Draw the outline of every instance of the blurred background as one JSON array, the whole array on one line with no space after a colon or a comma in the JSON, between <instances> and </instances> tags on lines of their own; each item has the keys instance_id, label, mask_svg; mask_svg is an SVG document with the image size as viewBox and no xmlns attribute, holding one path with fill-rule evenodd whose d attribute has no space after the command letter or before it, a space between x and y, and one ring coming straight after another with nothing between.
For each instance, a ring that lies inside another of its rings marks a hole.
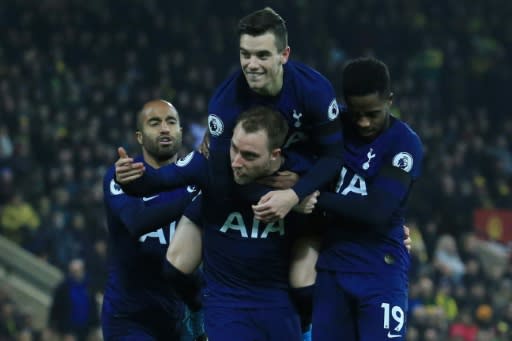
<instances>
[{"instance_id":1,"label":"blurred background","mask_svg":"<svg viewBox=\"0 0 512 341\"><path fill-rule=\"evenodd\" d=\"M204 134L208 100L214 89L238 64L238 42L234 31L239 17L270 4L287 22L293 59L308 63L328 77L339 93L341 71L346 59L370 54L389 64L395 96L394 113L412 126L423 140L426 156L422 178L411 197L407 221L413 237L408 340L512 340L512 265L509 257L512 235L512 123L508 86L512 79L512 0L305 0L264 2L253 0L232 1L98 0L2 0L0 10L0 340L58 340L59 308L55 301L57 286L70 274L84 273L88 288L100 305L106 270L106 228L102 197L102 176L116 158L116 147L121 145L134 155L138 150L134 137L136 113L147 100L158 98L169 100L179 109L185 133L183 154L196 147ZM96 323L91 321L91 340L99 340ZM75 340L64 333L62 340ZM76 260L84 261L77 271Z\"/></svg>"}]
</instances>

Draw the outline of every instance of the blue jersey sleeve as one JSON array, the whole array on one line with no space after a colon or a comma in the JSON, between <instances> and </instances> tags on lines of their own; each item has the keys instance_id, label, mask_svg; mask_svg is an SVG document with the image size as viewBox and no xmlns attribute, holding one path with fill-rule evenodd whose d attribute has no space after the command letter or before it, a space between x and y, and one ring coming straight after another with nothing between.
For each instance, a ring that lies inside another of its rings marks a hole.
<instances>
[{"instance_id":1,"label":"blue jersey sleeve","mask_svg":"<svg viewBox=\"0 0 512 341\"><path fill-rule=\"evenodd\" d=\"M170 222L179 218L186 207L187 200L175 200L150 206L145 206L142 199L125 194L114 180L114 172L111 168L104 178L104 201L111 215L120 220L124 226L132 236L137 238L149 232L153 231Z\"/></svg>"},{"instance_id":2,"label":"blue jersey sleeve","mask_svg":"<svg viewBox=\"0 0 512 341\"><path fill-rule=\"evenodd\" d=\"M419 176L422 165L423 153L421 142L415 134L413 139L408 139L408 143L399 143L389 154L378 173L371 179L365 181L366 191L365 195L351 195L350 190L337 188L336 193L328 192L322 192L318 199L317 207L331 214L338 215L369 225L378 226L385 226L390 222L394 213L405 205L406 200L414 182Z\"/></svg>"},{"instance_id":3,"label":"blue jersey sleeve","mask_svg":"<svg viewBox=\"0 0 512 341\"><path fill-rule=\"evenodd\" d=\"M229 77L217 88L209 102L208 107L208 129L210 141L209 142L209 156L208 163L210 175L216 181L212 184L217 192L221 190L228 192L233 184L230 162L229 149L233 131L238 115L245 109L248 104L241 99L237 89L243 80L243 75L241 71L237 71Z\"/></svg>"},{"instance_id":4,"label":"blue jersey sleeve","mask_svg":"<svg viewBox=\"0 0 512 341\"><path fill-rule=\"evenodd\" d=\"M325 186L336 174L342 164L343 146L343 133L341 127L340 112L341 112L336 99L334 90L330 82L319 74L320 79L316 81L312 87L305 87L309 93L302 95L308 99L306 109L311 116L309 119L313 121L311 136L315 152L318 158L312 167L299 181L293 188L300 199Z\"/></svg>"},{"instance_id":5,"label":"blue jersey sleeve","mask_svg":"<svg viewBox=\"0 0 512 341\"><path fill-rule=\"evenodd\" d=\"M208 182L207 161L203 155L197 152L192 152L175 163L156 169L147 166L143 176L127 184L120 184L121 189L128 194L136 196L152 195L164 191L190 185L195 185L204 190Z\"/></svg>"}]
</instances>

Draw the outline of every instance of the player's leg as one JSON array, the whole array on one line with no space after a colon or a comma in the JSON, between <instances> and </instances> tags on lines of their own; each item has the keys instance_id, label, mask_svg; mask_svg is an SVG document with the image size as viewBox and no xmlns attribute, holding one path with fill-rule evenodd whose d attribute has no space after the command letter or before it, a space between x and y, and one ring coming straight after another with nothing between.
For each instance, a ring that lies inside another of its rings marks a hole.
<instances>
[{"instance_id":1,"label":"player's leg","mask_svg":"<svg viewBox=\"0 0 512 341\"><path fill-rule=\"evenodd\" d=\"M313 310L313 328L312 332L313 340L332 341L337 341L341 340L348 341L354 341L358 340L355 320L353 316L357 313L354 308L355 304L354 299L343 290L338 281L337 275L333 272L320 270L317 274L316 282L314 291Z\"/></svg>"},{"instance_id":2,"label":"player's leg","mask_svg":"<svg viewBox=\"0 0 512 341\"><path fill-rule=\"evenodd\" d=\"M358 288L359 304L359 308L358 327L361 341L382 340L394 339L399 340L405 340L407 322L408 304L408 283L406 274L375 274L367 275L363 278L352 284L354 289Z\"/></svg>"},{"instance_id":3,"label":"player's leg","mask_svg":"<svg viewBox=\"0 0 512 341\"><path fill-rule=\"evenodd\" d=\"M202 231L194 222L185 216L180 219L176 231L169 245L166 256L167 260L178 270L185 274L191 274L199 267L202 257Z\"/></svg>"},{"instance_id":4,"label":"player's leg","mask_svg":"<svg viewBox=\"0 0 512 341\"><path fill-rule=\"evenodd\" d=\"M292 288L299 288L314 285L316 278L316 272L315 267L318 257L318 251L320 243L320 236L311 235L299 238L295 241L292 247L292 254L290 268L290 284Z\"/></svg>"},{"instance_id":5,"label":"player's leg","mask_svg":"<svg viewBox=\"0 0 512 341\"><path fill-rule=\"evenodd\" d=\"M183 215L179 222L174 236L168 248L166 258L163 263L163 271L164 275L169 282L175 289L180 298L185 302L192 312L196 312L201 309L200 291L202 286L202 277L195 271L201 262L202 248L202 233L199 227L191 220Z\"/></svg>"},{"instance_id":6,"label":"player's leg","mask_svg":"<svg viewBox=\"0 0 512 341\"><path fill-rule=\"evenodd\" d=\"M316 276L315 264L318 258L318 251L320 240L319 236L310 235L302 237L296 239L292 247L292 252L290 268L290 274L291 296L295 304L301 320L301 328L304 333L310 332L311 326L311 321L313 298L313 293ZM308 337L306 333L305 340Z\"/></svg>"}]
</instances>

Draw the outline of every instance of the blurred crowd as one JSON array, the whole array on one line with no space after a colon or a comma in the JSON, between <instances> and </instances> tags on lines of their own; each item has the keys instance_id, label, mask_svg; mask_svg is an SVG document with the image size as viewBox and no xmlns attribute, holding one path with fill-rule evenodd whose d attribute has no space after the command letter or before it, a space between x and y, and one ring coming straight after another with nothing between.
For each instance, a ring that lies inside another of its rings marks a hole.
<instances>
[{"instance_id":1,"label":"blurred crowd","mask_svg":"<svg viewBox=\"0 0 512 341\"><path fill-rule=\"evenodd\" d=\"M265 5L257 0L229 1L99 0L7 0L0 2L0 233L66 272L70 259L84 259L91 292L101 294L106 272L106 229L102 198L102 175L116 159L116 147L122 145L132 154L138 150L134 140L135 113L148 99L161 98L171 101L181 114L185 134L182 154L198 146L205 129L207 102L213 90L238 64L238 44L234 29L240 17ZM512 122L506 90L512 78L512 2L497 0L395 0L295 1L275 0L270 5L287 20L292 57L315 67L332 81L339 92L341 70L347 59L363 55L374 55L389 65L395 94L394 113L410 124L422 137L426 153L423 175L413 194L408 218L413 234L413 263L410 280L410 323L408 340L512 340L512 268L508 258L509 246L475 234L472 213L475 208L512 208L512 147ZM28 315L0 289L0 340L28 340L34 336Z\"/></svg>"}]
</instances>

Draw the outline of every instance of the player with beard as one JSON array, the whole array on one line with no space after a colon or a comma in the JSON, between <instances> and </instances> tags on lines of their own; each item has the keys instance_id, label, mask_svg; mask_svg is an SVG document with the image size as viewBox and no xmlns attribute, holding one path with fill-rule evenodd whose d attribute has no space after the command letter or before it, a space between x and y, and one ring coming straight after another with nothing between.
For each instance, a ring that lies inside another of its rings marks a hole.
<instances>
[{"instance_id":1,"label":"player with beard","mask_svg":"<svg viewBox=\"0 0 512 341\"><path fill-rule=\"evenodd\" d=\"M162 266L167 248L175 232L176 222L182 214L185 208L198 193L193 186L179 188L142 198L132 197L125 194L114 180L115 170L113 166L107 172L104 178L104 199L108 224L109 270L101 316L104 340L123 340L127 339L146 340L179 340L182 334L182 325L184 306L162 274ZM171 103L161 100L154 100L147 103L137 115L137 124L136 139L142 150L142 157L136 158L147 167L157 169L176 161L179 150L182 144L182 130L178 113Z\"/></svg>"}]
</instances>

